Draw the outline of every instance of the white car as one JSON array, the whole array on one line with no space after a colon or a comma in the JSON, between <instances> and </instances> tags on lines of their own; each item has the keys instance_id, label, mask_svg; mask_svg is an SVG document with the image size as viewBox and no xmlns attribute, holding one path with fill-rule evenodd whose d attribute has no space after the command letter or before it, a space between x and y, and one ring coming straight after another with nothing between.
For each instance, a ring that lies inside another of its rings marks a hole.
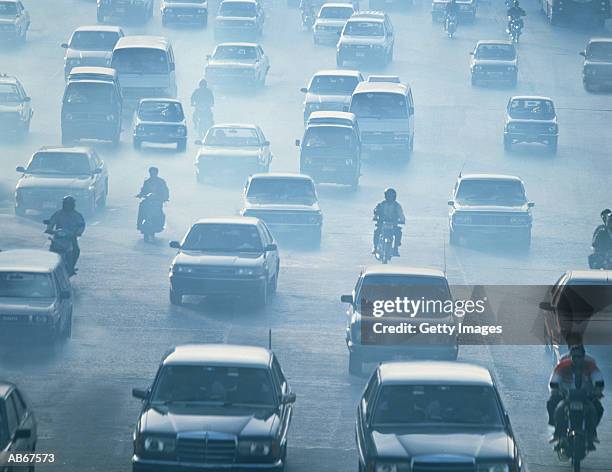
<instances>
[{"instance_id":1,"label":"white car","mask_svg":"<svg viewBox=\"0 0 612 472\"><path fill-rule=\"evenodd\" d=\"M212 55L207 56L207 63L205 67L205 78L211 86L224 86L248 83L254 87L263 87L270 67L269 60L260 45L255 43L245 43L229 42L219 44L215 49Z\"/></svg>"},{"instance_id":2,"label":"white car","mask_svg":"<svg viewBox=\"0 0 612 472\"><path fill-rule=\"evenodd\" d=\"M359 83L365 81L363 76L358 70L321 70L313 75L308 86L300 89L305 95L303 106L304 120L305 125L311 113L315 111L344 111L348 110L353 92Z\"/></svg>"},{"instance_id":3,"label":"white car","mask_svg":"<svg viewBox=\"0 0 612 472\"><path fill-rule=\"evenodd\" d=\"M388 14L381 12L364 11L354 13L350 19L346 22L337 45L336 60L338 67L343 67L345 62L372 63L386 65L392 62L394 46L394 29Z\"/></svg>"},{"instance_id":4,"label":"white car","mask_svg":"<svg viewBox=\"0 0 612 472\"><path fill-rule=\"evenodd\" d=\"M336 44L347 20L352 16L355 10L352 4L348 3L324 3L321 7L318 13L313 26L313 40L316 45L323 42Z\"/></svg>"},{"instance_id":5,"label":"white car","mask_svg":"<svg viewBox=\"0 0 612 472\"><path fill-rule=\"evenodd\" d=\"M95 25L93 26L83 26L76 29L72 34L68 42L60 44L62 48L66 49L64 60L64 70L66 79L74 67L92 66L97 67L110 67L111 63L113 50L119 39L125 35L121 27L102 25Z\"/></svg>"},{"instance_id":6,"label":"white car","mask_svg":"<svg viewBox=\"0 0 612 472\"><path fill-rule=\"evenodd\" d=\"M0 40L4 39L13 40L20 43L26 43L27 32L30 26L30 18L29 14L20 0L0 0Z\"/></svg>"}]
</instances>

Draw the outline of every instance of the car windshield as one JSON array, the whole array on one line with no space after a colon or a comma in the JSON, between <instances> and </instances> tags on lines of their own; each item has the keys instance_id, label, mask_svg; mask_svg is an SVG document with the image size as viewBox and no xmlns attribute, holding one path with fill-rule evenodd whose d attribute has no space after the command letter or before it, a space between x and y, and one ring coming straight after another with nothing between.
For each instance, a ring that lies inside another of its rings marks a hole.
<instances>
[{"instance_id":1,"label":"car windshield","mask_svg":"<svg viewBox=\"0 0 612 472\"><path fill-rule=\"evenodd\" d=\"M588 60L599 61L612 62L612 43L605 43L591 43L588 48L587 54Z\"/></svg>"},{"instance_id":2,"label":"car windshield","mask_svg":"<svg viewBox=\"0 0 612 472\"><path fill-rule=\"evenodd\" d=\"M344 35L353 36L383 36L384 34L383 24L380 22L356 21L349 21L345 26L343 33Z\"/></svg>"},{"instance_id":3,"label":"car windshield","mask_svg":"<svg viewBox=\"0 0 612 472\"><path fill-rule=\"evenodd\" d=\"M555 110L552 101L539 99L513 99L508 106L508 113L512 118L525 119L530 119L549 120L555 118Z\"/></svg>"},{"instance_id":4,"label":"car windshield","mask_svg":"<svg viewBox=\"0 0 612 472\"><path fill-rule=\"evenodd\" d=\"M338 19L345 20L351 17L354 11L351 7L334 7L328 6L330 7L323 7L319 14L319 18L330 19Z\"/></svg>"},{"instance_id":5,"label":"car windshield","mask_svg":"<svg viewBox=\"0 0 612 472\"><path fill-rule=\"evenodd\" d=\"M414 316L425 318L441 318L450 316L445 312L442 305L445 301L452 300L451 294L447 281L440 277L420 277L408 275L390 275L368 275L364 277L356 297L356 305L359 312L367 316L373 314L374 302L400 299L423 300L423 308ZM397 312L386 310L387 315L401 317L411 317L411 313L405 311Z\"/></svg>"},{"instance_id":6,"label":"car windshield","mask_svg":"<svg viewBox=\"0 0 612 472\"><path fill-rule=\"evenodd\" d=\"M70 48L78 50L101 51L112 51L119 38L119 34L115 32L97 31L78 31L73 34L70 43Z\"/></svg>"},{"instance_id":7,"label":"car windshield","mask_svg":"<svg viewBox=\"0 0 612 472\"><path fill-rule=\"evenodd\" d=\"M220 9L220 15L230 17L251 17L251 18L256 16L256 8L254 3L246 2L242 3L238 2L222 2Z\"/></svg>"},{"instance_id":8,"label":"car windshield","mask_svg":"<svg viewBox=\"0 0 612 472\"><path fill-rule=\"evenodd\" d=\"M526 202L526 198L523 186L521 182L517 180L463 180L460 185L456 197L456 203L472 205L521 205Z\"/></svg>"},{"instance_id":9,"label":"car windshield","mask_svg":"<svg viewBox=\"0 0 612 472\"><path fill-rule=\"evenodd\" d=\"M72 82L67 85L64 97L64 104L77 107L108 107L110 103L114 101L115 87L112 83L96 82Z\"/></svg>"},{"instance_id":10,"label":"car windshield","mask_svg":"<svg viewBox=\"0 0 612 472\"><path fill-rule=\"evenodd\" d=\"M273 384L267 370L263 368L187 365L168 365L163 367L157 379L151 400L153 404L179 402L202 404L248 406L276 406L276 397Z\"/></svg>"},{"instance_id":11,"label":"car windshield","mask_svg":"<svg viewBox=\"0 0 612 472\"><path fill-rule=\"evenodd\" d=\"M141 103L138 110L138 115L141 120L147 121L170 122L181 122L184 118L183 110L180 104L175 102L157 101L147 101Z\"/></svg>"},{"instance_id":12,"label":"car windshield","mask_svg":"<svg viewBox=\"0 0 612 472\"><path fill-rule=\"evenodd\" d=\"M309 92L324 95L351 95L359 82L358 77L338 76L333 76L323 75L321 76L316 76L313 78L309 88Z\"/></svg>"},{"instance_id":13,"label":"car windshield","mask_svg":"<svg viewBox=\"0 0 612 472\"><path fill-rule=\"evenodd\" d=\"M0 272L0 298L6 297L9 298L53 298L55 295L55 290L52 278L50 274L46 273L10 272Z\"/></svg>"},{"instance_id":14,"label":"car windshield","mask_svg":"<svg viewBox=\"0 0 612 472\"><path fill-rule=\"evenodd\" d=\"M165 51L153 48L125 48L114 51L112 61L112 67L120 73L131 74L167 74L169 70L168 59Z\"/></svg>"},{"instance_id":15,"label":"car windshield","mask_svg":"<svg viewBox=\"0 0 612 472\"><path fill-rule=\"evenodd\" d=\"M354 144L354 140L353 131L344 127L330 126L315 126L307 129L304 138L304 148L308 150L324 148L350 149Z\"/></svg>"},{"instance_id":16,"label":"car windshield","mask_svg":"<svg viewBox=\"0 0 612 472\"><path fill-rule=\"evenodd\" d=\"M502 413L498 399L493 387L474 385L388 385L382 387L373 414L373 425L455 425L499 428L503 426Z\"/></svg>"},{"instance_id":17,"label":"car windshield","mask_svg":"<svg viewBox=\"0 0 612 472\"><path fill-rule=\"evenodd\" d=\"M74 153L52 152L39 152L34 155L27 168L27 173L51 173L73 175L78 175L91 174L88 156L84 154Z\"/></svg>"},{"instance_id":18,"label":"car windshield","mask_svg":"<svg viewBox=\"0 0 612 472\"><path fill-rule=\"evenodd\" d=\"M516 52L515 48L511 45L501 44L482 44L478 46L474 56L478 59L487 60L505 60L510 61L516 59Z\"/></svg>"},{"instance_id":19,"label":"car windshield","mask_svg":"<svg viewBox=\"0 0 612 472\"><path fill-rule=\"evenodd\" d=\"M0 103L15 103L21 101L19 92L17 86L13 84L4 84L0 83Z\"/></svg>"},{"instance_id":20,"label":"car windshield","mask_svg":"<svg viewBox=\"0 0 612 472\"><path fill-rule=\"evenodd\" d=\"M218 46L215 51L213 58L217 60L253 60L257 59L257 52L255 47L239 46Z\"/></svg>"},{"instance_id":21,"label":"car windshield","mask_svg":"<svg viewBox=\"0 0 612 472\"><path fill-rule=\"evenodd\" d=\"M0 2L0 16L16 16L17 12L17 4L14 2Z\"/></svg>"},{"instance_id":22,"label":"car windshield","mask_svg":"<svg viewBox=\"0 0 612 472\"><path fill-rule=\"evenodd\" d=\"M241 224L221 224L208 223L194 225L186 237L182 247L185 250L209 252L250 252L259 253L263 252L263 248L261 238L258 230L255 225Z\"/></svg>"},{"instance_id":23,"label":"car windshield","mask_svg":"<svg viewBox=\"0 0 612 472\"><path fill-rule=\"evenodd\" d=\"M229 128L215 127L207 132L204 144L211 146L245 147L252 146L259 146L262 144L256 130L252 128Z\"/></svg>"},{"instance_id":24,"label":"car windshield","mask_svg":"<svg viewBox=\"0 0 612 472\"><path fill-rule=\"evenodd\" d=\"M354 95L351 102L350 111L360 118L400 119L408 117L408 108L406 99L403 94L396 93L374 92L368 92L366 93L359 93Z\"/></svg>"},{"instance_id":25,"label":"car windshield","mask_svg":"<svg viewBox=\"0 0 612 472\"><path fill-rule=\"evenodd\" d=\"M300 179L288 179L254 178L249 185L247 195L247 199L259 203L279 203L312 205L317 199L313 184L310 180Z\"/></svg>"}]
</instances>

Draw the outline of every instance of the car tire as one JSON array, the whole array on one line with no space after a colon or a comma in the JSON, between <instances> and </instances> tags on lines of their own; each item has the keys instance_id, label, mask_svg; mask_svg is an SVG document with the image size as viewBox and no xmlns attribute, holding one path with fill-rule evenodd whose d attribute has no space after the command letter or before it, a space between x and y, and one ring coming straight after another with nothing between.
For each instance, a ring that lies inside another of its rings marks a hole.
<instances>
[{"instance_id":1,"label":"car tire","mask_svg":"<svg viewBox=\"0 0 612 472\"><path fill-rule=\"evenodd\" d=\"M456 230L452 230L451 228L449 235L449 244L452 246L459 246L460 244L460 238Z\"/></svg>"},{"instance_id":2,"label":"car tire","mask_svg":"<svg viewBox=\"0 0 612 472\"><path fill-rule=\"evenodd\" d=\"M551 140L551 141L548 145L548 150L551 155L555 155L557 154L558 146L558 136Z\"/></svg>"},{"instance_id":3,"label":"car tire","mask_svg":"<svg viewBox=\"0 0 612 472\"><path fill-rule=\"evenodd\" d=\"M336 63L337 67L342 68L344 65L344 61L340 55L338 53L336 56Z\"/></svg>"},{"instance_id":4,"label":"car tire","mask_svg":"<svg viewBox=\"0 0 612 472\"><path fill-rule=\"evenodd\" d=\"M208 14L205 14L202 19L202 23L201 24L202 28L207 28L208 24Z\"/></svg>"},{"instance_id":5,"label":"car tire","mask_svg":"<svg viewBox=\"0 0 612 472\"><path fill-rule=\"evenodd\" d=\"M320 43L316 35L313 34L313 44L315 45L319 45Z\"/></svg>"},{"instance_id":6,"label":"car tire","mask_svg":"<svg viewBox=\"0 0 612 472\"><path fill-rule=\"evenodd\" d=\"M97 22L100 23L104 23L105 19L105 17L102 12L101 12L99 8L97 11Z\"/></svg>"},{"instance_id":7,"label":"car tire","mask_svg":"<svg viewBox=\"0 0 612 472\"><path fill-rule=\"evenodd\" d=\"M504 138L504 150L507 152L511 152L512 150L512 139L507 135L505 135Z\"/></svg>"},{"instance_id":8,"label":"car tire","mask_svg":"<svg viewBox=\"0 0 612 472\"><path fill-rule=\"evenodd\" d=\"M263 308L267 305L268 301L269 289L269 284L267 280L266 280L256 293L255 296L254 303L257 308Z\"/></svg>"},{"instance_id":9,"label":"car tire","mask_svg":"<svg viewBox=\"0 0 612 472\"><path fill-rule=\"evenodd\" d=\"M277 268L275 275L269 287L270 294L275 294L277 291L278 285L279 269Z\"/></svg>"},{"instance_id":10,"label":"car tire","mask_svg":"<svg viewBox=\"0 0 612 472\"><path fill-rule=\"evenodd\" d=\"M133 138L133 148L136 150L140 150L142 146L142 142L140 138Z\"/></svg>"},{"instance_id":11,"label":"car tire","mask_svg":"<svg viewBox=\"0 0 612 472\"><path fill-rule=\"evenodd\" d=\"M182 153L186 152L187 147L187 143L186 140L182 140L177 142L177 151L178 153Z\"/></svg>"},{"instance_id":12,"label":"car tire","mask_svg":"<svg viewBox=\"0 0 612 472\"><path fill-rule=\"evenodd\" d=\"M26 209L21 206L17 205L15 205L14 210L16 216L21 217L25 217L26 213Z\"/></svg>"},{"instance_id":13,"label":"car tire","mask_svg":"<svg viewBox=\"0 0 612 472\"><path fill-rule=\"evenodd\" d=\"M27 29L24 29L21 33L17 38L17 41L19 45L23 45L26 44L27 40Z\"/></svg>"},{"instance_id":14,"label":"car tire","mask_svg":"<svg viewBox=\"0 0 612 472\"><path fill-rule=\"evenodd\" d=\"M86 211L86 214L89 216L95 214L97 207L97 201L95 197L95 193L94 195L90 195Z\"/></svg>"},{"instance_id":15,"label":"car tire","mask_svg":"<svg viewBox=\"0 0 612 472\"><path fill-rule=\"evenodd\" d=\"M386 64L384 65L388 65L392 63L393 61L394 52L394 48L392 45L386 57Z\"/></svg>"},{"instance_id":16,"label":"car tire","mask_svg":"<svg viewBox=\"0 0 612 472\"><path fill-rule=\"evenodd\" d=\"M531 235L531 231L528 231L520 237L520 243L521 247L525 250L529 250L531 246L531 239L532 241Z\"/></svg>"},{"instance_id":17,"label":"car tire","mask_svg":"<svg viewBox=\"0 0 612 472\"><path fill-rule=\"evenodd\" d=\"M169 300L171 304L177 306L181 306L183 302L183 295L171 288L170 287L169 296Z\"/></svg>"},{"instance_id":18,"label":"car tire","mask_svg":"<svg viewBox=\"0 0 612 472\"><path fill-rule=\"evenodd\" d=\"M363 372L363 362L361 356L353 352L349 352L349 373L357 376L361 376Z\"/></svg>"},{"instance_id":19,"label":"car tire","mask_svg":"<svg viewBox=\"0 0 612 472\"><path fill-rule=\"evenodd\" d=\"M518 75L516 74L511 78L510 83L510 87L512 88L516 88L518 83Z\"/></svg>"},{"instance_id":20,"label":"car tire","mask_svg":"<svg viewBox=\"0 0 612 472\"><path fill-rule=\"evenodd\" d=\"M322 236L322 225L317 228L312 230L311 232L310 239L311 243L314 248L318 248L321 246Z\"/></svg>"},{"instance_id":21,"label":"car tire","mask_svg":"<svg viewBox=\"0 0 612 472\"><path fill-rule=\"evenodd\" d=\"M72 336L72 327L73 315L72 311L71 311L67 319L62 333L62 337L66 340L71 338Z\"/></svg>"},{"instance_id":22,"label":"car tire","mask_svg":"<svg viewBox=\"0 0 612 472\"><path fill-rule=\"evenodd\" d=\"M587 81L583 81L583 85L586 92L587 91L589 93L593 93L596 91L595 88L592 83L591 83Z\"/></svg>"}]
</instances>

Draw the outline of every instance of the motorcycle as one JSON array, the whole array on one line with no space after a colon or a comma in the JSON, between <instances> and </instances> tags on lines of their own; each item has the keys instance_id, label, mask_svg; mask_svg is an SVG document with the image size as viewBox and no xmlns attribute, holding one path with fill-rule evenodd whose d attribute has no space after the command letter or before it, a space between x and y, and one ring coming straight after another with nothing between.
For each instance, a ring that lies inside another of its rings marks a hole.
<instances>
[{"instance_id":1,"label":"motorcycle","mask_svg":"<svg viewBox=\"0 0 612 472\"><path fill-rule=\"evenodd\" d=\"M603 253L599 252L595 252L589 255L588 258L589 268L591 269L608 270L612 270L612 251L608 251Z\"/></svg>"},{"instance_id":2,"label":"motorcycle","mask_svg":"<svg viewBox=\"0 0 612 472\"><path fill-rule=\"evenodd\" d=\"M213 126L214 122L213 113L211 108L207 107L200 107L194 106L193 119L194 126L198 137L198 139L203 139L205 135L209 128Z\"/></svg>"},{"instance_id":3,"label":"motorcycle","mask_svg":"<svg viewBox=\"0 0 612 472\"><path fill-rule=\"evenodd\" d=\"M393 252L397 223L383 221L374 254L375 258L385 264L389 262L393 256Z\"/></svg>"},{"instance_id":4,"label":"motorcycle","mask_svg":"<svg viewBox=\"0 0 612 472\"><path fill-rule=\"evenodd\" d=\"M510 40L515 44L518 44L520 36L522 33L522 23L520 19L516 18L510 18L509 21L507 30L506 30L509 35Z\"/></svg>"},{"instance_id":5,"label":"motorcycle","mask_svg":"<svg viewBox=\"0 0 612 472\"><path fill-rule=\"evenodd\" d=\"M51 235L48 239L51 241L49 250L59 255L64 263L70 276L75 275L78 270L75 266L76 262L75 255L74 236L69 232L61 228L56 229L48 229L44 232ZM49 220L42 220L45 225L49 225Z\"/></svg>"},{"instance_id":6,"label":"motorcycle","mask_svg":"<svg viewBox=\"0 0 612 472\"><path fill-rule=\"evenodd\" d=\"M453 38L454 35L457 29L457 17L453 15L447 15L445 21L444 28L449 38Z\"/></svg>"},{"instance_id":7,"label":"motorcycle","mask_svg":"<svg viewBox=\"0 0 612 472\"><path fill-rule=\"evenodd\" d=\"M164 201L158 199L154 193L150 193L144 196L140 195L136 196L142 199L140 203L139 214L141 219L138 223L138 228L143 235L145 242L151 242L155 239L155 234L163 231L165 226L165 215L163 211L163 207Z\"/></svg>"},{"instance_id":8,"label":"motorcycle","mask_svg":"<svg viewBox=\"0 0 612 472\"><path fill-rule=\"evenodd\" d=\"M314 24L315 20L314 15L314 11L311 9L307 9L302 11L301 19L302 21L302 25L305 30L310 31L312 28Z\"/></svg>"}]
</instances>

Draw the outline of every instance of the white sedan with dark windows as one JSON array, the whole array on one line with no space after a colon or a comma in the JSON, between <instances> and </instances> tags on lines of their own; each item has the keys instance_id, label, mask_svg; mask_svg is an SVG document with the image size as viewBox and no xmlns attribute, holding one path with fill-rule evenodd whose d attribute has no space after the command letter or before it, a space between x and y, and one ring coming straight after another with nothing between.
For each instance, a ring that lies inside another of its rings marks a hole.
<instances>
[{"instance_id":1,"label":"white sedan with dark windows","mask_svg":"<svg viewBox=\"0 0 612 472\"><path fill-rule=\"evenodd\" d=\"M255 43L221 43L215 49L212 55L207 56L207 63L205 67L205 78L211 86L221 87L238 86L247 84L256 88L264 87L267 75L270 68L269 60L261 46Z\"/></svg>"}]
</instances>

